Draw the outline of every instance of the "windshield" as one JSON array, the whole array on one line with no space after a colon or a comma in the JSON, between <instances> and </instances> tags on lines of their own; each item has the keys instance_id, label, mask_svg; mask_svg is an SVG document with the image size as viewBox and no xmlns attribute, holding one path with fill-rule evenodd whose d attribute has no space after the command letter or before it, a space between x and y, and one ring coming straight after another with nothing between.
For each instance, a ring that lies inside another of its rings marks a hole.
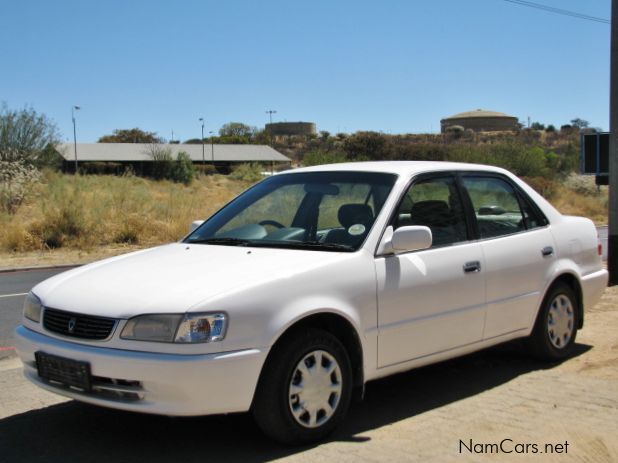
<instances>
[{"instance_id":1,"label":"windshield","mask_svg":"<svg viewBox=\"0 0 618 463\"><path fill-rule=\"evenodd\" d=\"M183 242L192 243L222 245L271 247L333 251L355 251L362 245L392 188L396 179L396 175L380 173L350 172L315 172L311 173L283 174L268 178L239 196L204 223L186 238Z\"/></svg>"}]
</instances>

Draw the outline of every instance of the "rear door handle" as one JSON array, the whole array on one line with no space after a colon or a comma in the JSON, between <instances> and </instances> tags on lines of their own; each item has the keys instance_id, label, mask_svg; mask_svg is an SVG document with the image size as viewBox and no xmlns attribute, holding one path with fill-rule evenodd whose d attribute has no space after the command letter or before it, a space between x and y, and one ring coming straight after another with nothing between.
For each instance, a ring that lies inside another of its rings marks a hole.
<instances>
[{"instance_id":1,"label":"rear door handle","mask_svg":"<svg viewBox=\"0 0 618 463\"><path fill-rule=\"evenodd\" d=\"M480 261L471 261L469 262L468 262L463 265L463 269L464 273L477 273L481 271L481 265Z\"/></svg>"},{"instance_id":2,"label":"rear door handle","mask_svg":"<svg viewBox=\"0 0 618 463\"><path fill-rule=\"evenodd\" d=\"M553 255L554 254L554 250L552 246L545 246L541 251L543 257L548 257Z\"/></svg>"}]
</instances>

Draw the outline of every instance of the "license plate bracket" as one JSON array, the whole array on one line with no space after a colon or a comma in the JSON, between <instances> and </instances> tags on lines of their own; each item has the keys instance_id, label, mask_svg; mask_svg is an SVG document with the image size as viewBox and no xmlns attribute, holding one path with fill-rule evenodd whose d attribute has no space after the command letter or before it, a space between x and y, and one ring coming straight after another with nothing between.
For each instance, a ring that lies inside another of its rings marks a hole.
<instances>
[{"instance_id":1,"label":"license plate bracket","mask_svg":"<svg viewBox=\"0 0 618 463\"><path fill-rule=\"evenodd\" d=\"M89 363L66 358L39 351L34 353L39 377L46 380L60 383L66 386L76 388L86 392L91 391L91 372Z\"/></svg>"}]
</instances>

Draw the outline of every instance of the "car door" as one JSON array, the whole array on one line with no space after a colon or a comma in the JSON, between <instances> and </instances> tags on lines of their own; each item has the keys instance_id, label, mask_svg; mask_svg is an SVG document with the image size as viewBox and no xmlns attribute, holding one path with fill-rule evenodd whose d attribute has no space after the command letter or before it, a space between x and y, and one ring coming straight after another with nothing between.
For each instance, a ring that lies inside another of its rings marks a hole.
<instances>
[{"instance_id":1,"label":"car door","mask_svg":"<svg viewBox=\"0 0 618 463\"><path fill-rule=\"evenodd\" d=\"M393 216L390 224L394 229L406 225L426 225L432 230L433 245L427 250L376 257L378 308L378 367L383 367L414 359L479 341L482 337L485 306L485 277L483 271L484 264L480 244L471 240L471 230L467 222L462 199L455 176L450 174L441 173L417 178L408 189Z\"/></svg>"},{"instance_id":2,"label":"car door","mask_svg":"<svg viewBox=\"0 0 618 463\"><path fill-rule=\"evenodd\" d=\"M548 282L550 267L554 259L554 240L548 226L548 221L523 192L505 177L497 175L477 174L462 174L462 182L465 194L469 196L474 212L477 230L485 261L483 272L486 280L486 292L487 312L483 338L488 339L522 330L527 330L533 325L542 296L542 292Z\"/></svg>"}]
</instances>

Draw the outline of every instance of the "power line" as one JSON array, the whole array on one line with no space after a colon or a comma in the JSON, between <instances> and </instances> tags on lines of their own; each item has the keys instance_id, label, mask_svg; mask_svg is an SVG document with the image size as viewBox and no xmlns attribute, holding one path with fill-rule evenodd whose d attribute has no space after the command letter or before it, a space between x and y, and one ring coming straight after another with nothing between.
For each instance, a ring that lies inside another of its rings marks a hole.
<instances>
[{"instance_id":1,"label":"power line","mask_svg":"<svg viewBox=\"0 0 618 463\"><path fill-rule=\"evenodd\" d=\"M548 12L572 17L585 20L601 23L607 24L611 24L610 20L603 18L591 16L580 13L544 5L537 3L529 1L521 0L503 0L510 3L511 3L538 9Z\"/></svg>"}]
</instances>

